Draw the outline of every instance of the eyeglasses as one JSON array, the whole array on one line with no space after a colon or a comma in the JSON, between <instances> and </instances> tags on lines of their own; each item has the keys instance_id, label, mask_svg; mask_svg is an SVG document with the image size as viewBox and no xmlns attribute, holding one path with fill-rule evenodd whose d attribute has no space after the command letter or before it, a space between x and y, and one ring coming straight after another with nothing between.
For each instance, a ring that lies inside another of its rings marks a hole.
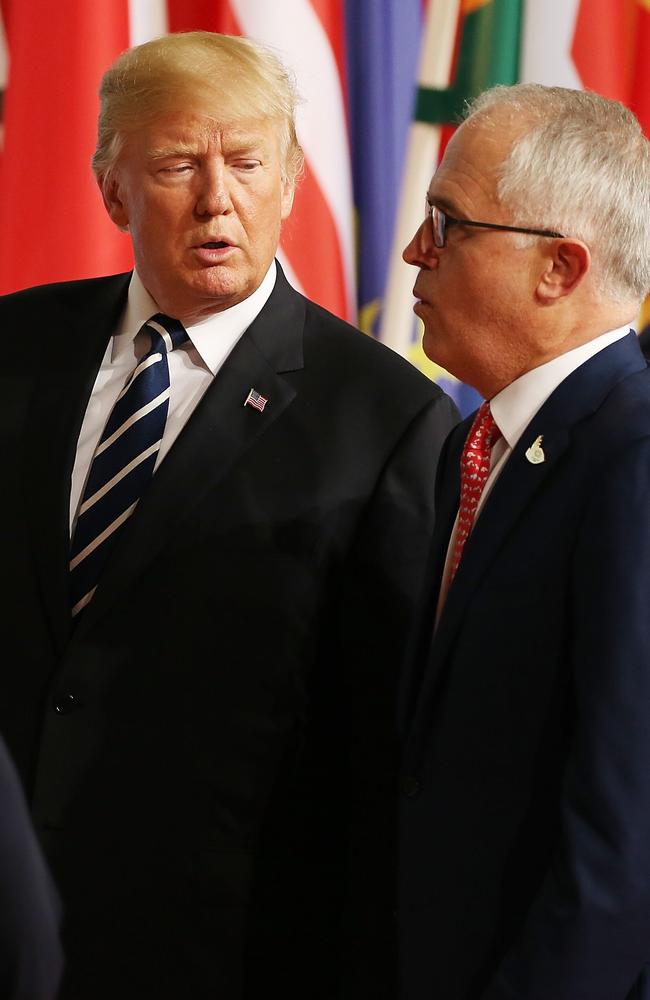
<instances>
[{"instance_id":1,"label":"eyeglasses","mask_svg":"<svg viewBox=\"0 0 650 1000\"><path fill-rule=\"evenodd\" d=\"M434 244L436 248L444 248L446 244L446 237L448 228L454 225L460 225L502 231L506 231L555 238L566 238L561 234L554 231L519 227L455 218L446 213L430 202L427 194L426 201L425 220L430 218Z\"/></svg>"}]
</instances>

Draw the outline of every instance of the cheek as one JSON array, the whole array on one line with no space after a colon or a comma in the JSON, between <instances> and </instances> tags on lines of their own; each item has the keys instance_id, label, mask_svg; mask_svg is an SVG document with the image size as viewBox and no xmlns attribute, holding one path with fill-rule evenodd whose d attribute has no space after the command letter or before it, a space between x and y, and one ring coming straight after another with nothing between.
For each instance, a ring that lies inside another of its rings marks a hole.
<instances>
[{"instance_id":1,"label":"cheek","mask_svg":"<svg viewBox=\"0 0 650 1000\"><path fill-rule=\"evenodd\" d=\"M268 186L265 190L250 194L240 208L240 216L247 226L256 230L258 239L264 239L268 232L273 232L279 228L283 213L283 200L280 187L274 184Z\"/></svg>"},{"instance_id":2,"label":"cheek","mask_svg":"<svg viewBox=\"0 0 650 1000\"><path fill-rule=\"evenodd\" d=\"M151 189L144 188L134 203L134 210L141 222L141 226L149 231L154 232L158 230L173 233L180 225L185 224L195 202L190 191L180 186L161 190L155 187Z\"/></svg>"}]
</instances>

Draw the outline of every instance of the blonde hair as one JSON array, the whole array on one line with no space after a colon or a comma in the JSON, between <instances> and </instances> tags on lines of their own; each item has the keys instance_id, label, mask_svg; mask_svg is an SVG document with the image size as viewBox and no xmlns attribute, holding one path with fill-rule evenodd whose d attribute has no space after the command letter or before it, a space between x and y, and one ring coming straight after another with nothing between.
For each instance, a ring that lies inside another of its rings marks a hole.
<instances>
[{"instance_id":1,"label":"blonde hair","mask_svg":"<svg viewBox=\"0 0 650 1000\"><path fill-rule=\"evenodd\" d=\"M284 179L294 184L303 167L303 154L296 135L295 112L299 99L293 77L271 50L246 38L201 31L195 31L164 36L125 51L105 73L100 86L100 108L97 145L92 161L93 171L104 186L116 164L128 136L178 108L214 107L213 120L226 125L259 118L277 120L280 132L281 167Z\"/></svg>"}]
</instances>

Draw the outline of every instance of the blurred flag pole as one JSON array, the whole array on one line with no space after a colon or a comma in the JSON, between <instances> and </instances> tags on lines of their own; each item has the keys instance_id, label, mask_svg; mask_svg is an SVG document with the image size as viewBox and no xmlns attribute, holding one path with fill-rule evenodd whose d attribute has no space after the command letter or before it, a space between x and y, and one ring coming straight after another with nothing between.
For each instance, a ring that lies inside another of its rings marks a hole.
<instances>
[{"instance_id":1,"label":"blurred flag pole","mask_svg":"<svg viewBox=\"0 0 650 1000\"><path fill-rule=\"evenodd\" d=\"M423 218L426 191L437 162L441 135L440 125L425 121L414 120L410 128L404 172L393 239L380 334L380 340L404 356L408 354L412 342L414 323L412 287L414 280L414 270L402 260L401 253ZM434 88L440 90L448 87L453 59L460 4L460 0L430 0L422 41L418 73L418 88Z\"/></svg>"},{"instance_id":2,"label":"blurred flag pole","mask_svg":"<svg viewBox=\"0 0 650 1000\"><path fill-rule=\"evenodd\" d=\"M166 0L129 0L129 25L130 45L135 46L164 35L168 32L168 21Z\"/></svg>"},{"instance_id":3,"label":"blurred flag pole","mask_svg":"<svg viewBox=\"0 0 650 1000\"><path fill-rule=\"evenodd\" d=\"M0 5L0 152L2 148L3 128L3 119L2 110L3 110L4 92L6 87L8 74L8 51L2 9Z\"/></svg>"}]
</instances>

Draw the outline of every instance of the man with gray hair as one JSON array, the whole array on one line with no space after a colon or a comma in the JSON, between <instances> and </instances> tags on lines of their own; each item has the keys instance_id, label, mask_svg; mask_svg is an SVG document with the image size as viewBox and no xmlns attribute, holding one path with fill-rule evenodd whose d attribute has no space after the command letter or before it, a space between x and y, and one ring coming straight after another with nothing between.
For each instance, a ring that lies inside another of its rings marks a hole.
<instances>
[{"instance_id":1,"label":"man with gray hair","mask_svg":"<svg viewBox=\"0 0 650 1000\"><path fill-rule=\"evenodd\" d=\"M295 86L275 56L244 39L199 32L160 38L123 54L104 77L95 171L110 218L131 235L135 273L33 289L0 301L1 328L5 329L1 464L15 478L0 500L6 592L1 615L5 667L0 682L0 721L27 787L37 827L63 899L66 964L61 1000L257 1000L270 994L289 1000L394 1000L396 972L395 877L397 770L394 693L408 621L420 598L433 517L433 474L441 443L456 419L454 407L441 391L406 362L292 290L274 258L282 222L289 214L302 158L294 127Z\"/></svg>"},{"instance_id":2,"label":"man with gray hair","mask_svg":"<svg viewBox=\"0 0 650 1000\"><path fill-rule=\"evenodd\" d=\"M641 1000L650 997L650 658L650 377L631 324L650 285L650 147L633 115L621 105L587 92L520 84L491 90L477 100L451 141L428 189L426 216L403 255L417 269L415 312L425 321L424 349L431 358L477 388L486 399L476 415L456 428L445 445L438 475L438 513L431 562L432 598L419 630L412 670L405 687L400 911L404 1000Z\"/></svg>"}]
</instances>

